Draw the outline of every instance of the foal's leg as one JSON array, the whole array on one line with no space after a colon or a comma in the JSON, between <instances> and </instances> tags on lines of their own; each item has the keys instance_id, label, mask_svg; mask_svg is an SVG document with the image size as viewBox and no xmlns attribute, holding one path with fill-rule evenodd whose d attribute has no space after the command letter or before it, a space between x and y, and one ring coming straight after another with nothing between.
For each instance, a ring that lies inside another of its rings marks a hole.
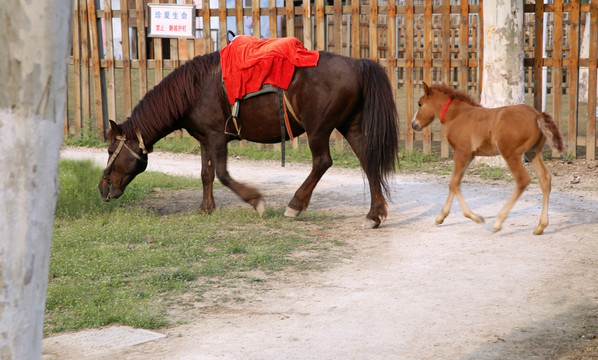
<instances>
[{"instance_id":1,"label":"foal's leg","mask_svg":"<svg viewBox=\"0 0 598 360\"><path fill-rule=\"evenodd\" d=\"M473 158L471 154L467 152L463 152L455 151L454 156L454 170L449 185L449 193L446 202L436 220L437 225L442 224L445 219L449 214L454 196L457 196L457 200L458 200L464 216L472 220L477 223L484 223L484 218L472 212L466 203L462 195L460 188L461 181L466 169Z\"/></svg>"},{"instance_id":2,"label":"foal's leg","mask_svg":"<svg viewBox=\"0 0 598 360\"><path fill-rule=\"evenodd\" d=\"M502 225L517 200L528 185L531 179L523 164L522 157L522 153L516 153L504 157L507 164L516 181L515 188L513 192L503 207L498 214L497 218L493 226L493 231L496 232L502 230Z\"/></svg>"},{"instance_id":3,"label":"foal's leg","mask_svg":"<svg viewBox=\"0 0 598 360\"><path fill-rule=\"evenodd\" d=\"M370 209L362 225L365 228L378 228L382 222L387 216L387 204L382 192L381 184L378 182L374 182L368 174L366 174L370 190L371 200ZM362 154L360 143L361 130L354 131L350 130L345 134L344 132L343 134L347 140L360 162L362 169L366 169L363 165ZM357 125L357 129L359 129L359 125Z\"/></svg>"},{"instance_id":4,"label":"foal's leg","mask_svg":"<svg viewBox=\"0 0 598 360\"><path fill-rule=\"evenodd\" d=\"M533 232L536 235L541 235L548 224L548 212L549 196L551 189L551 177L550 173L545 166L541 154L537 154L531 161L533 166L537 173L543 196L542 203L542 209L539 223L536 227Z\"/></svg>"},{"instance_id":5,"label":"foal's leg","mask_svg":"<svg viewBox=\"0 0 598 360\"><path fill-rule=\"evenodd\" d=\"M214 141L210 143L210 153L214 162L215 171L218 178L222 183L229 188L243 200L250 204L259 214L261 218L265 210L265 203L263 199L263 195L255 188L245 185L234 180L230 175L227 169L227 142L222 138L220 141Z\"/></svg>"},{"instance_id":6,"label":"foal's leg","mask_svg":"<svg viewBox=\"0 0 598 360\"><path fill-rule=\"evenodd\" d=\"M330 155L329 142L330 132L315 132L315 134L308 134L308 140L309 146L312 153L312 170L306 179L296 192L287 207L284 215L288 217L295 217L308 207L314 188L327 170L332 164L332 159Z\"/></svg>"},{"instance_id":7,"label":"foal's leg","mask_svg":"<svg viewBox=\"0 0 598 360\"><path fill-rule=\"evenodd\" d=\"M213 182L215 177L214 168L211 158L209 150L206 144L201 143L201 162L202 160L201 176L203 191L203 198L198 212L210 213L216 208L213 195Z\"/></svg>"}]
</instances>

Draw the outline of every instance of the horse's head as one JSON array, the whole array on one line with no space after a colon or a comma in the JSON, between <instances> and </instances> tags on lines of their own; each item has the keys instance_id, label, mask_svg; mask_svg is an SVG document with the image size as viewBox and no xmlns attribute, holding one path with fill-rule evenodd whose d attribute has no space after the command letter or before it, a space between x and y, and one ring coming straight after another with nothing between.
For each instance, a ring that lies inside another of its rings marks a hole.
<instances>
[{"instance_id":1,"label":"horse's head","mask_svg":"<svg viewBox=\"0 0 598 360\"><path fill-rule=\"evenodd\" d=\"M136 138L127 139L123 133L122 128L110 119L110 131L107 137L112 140L108 148L109 158L108 162L98 186L101 196L104 201L108 201L113 198L119 198L123 193L126 187L134 178L138 174L144 171L147 166L147 151L140 134L138 131Z\"/></svg>"},{"instance_id":2,"label":"horse's head","mask_svg":"<svg viewBox=\"0 0 598 360\"><path fill-rule=\"evenodd\" d=\"M429 88L427 84L423 82L424 95L418 100L418 106L419 108L415 114L411 123L412 128L417 131L421 131L433 121L435 117L442 117L441 112L444 105L450 97L442 92Z\"/></svg>"}]
</instances>

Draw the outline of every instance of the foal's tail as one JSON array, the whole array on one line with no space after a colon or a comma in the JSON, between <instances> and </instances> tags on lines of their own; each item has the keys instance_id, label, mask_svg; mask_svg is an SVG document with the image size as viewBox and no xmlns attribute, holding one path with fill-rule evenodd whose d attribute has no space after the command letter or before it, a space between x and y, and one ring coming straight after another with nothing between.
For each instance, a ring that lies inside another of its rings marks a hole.
<instances>
[{"instance_id":1,"label":"foal's tail","mask_svg":"<svg viewBox=\"0 0 598 360\"><path fill-rule=\"evenodd\" d=\"M562 137L559 130L558 126L549 113L543 112L541 117L537 118L538 125L541 131L548 141L550 146L555 149L561 153L564 151L564 146Z\"/></svg>"},{"instance_id":2,"label":"foal's tail","mask_svg":"<svg viewBox=\"0 0 598 360\"><path fill-rule=\"evenodd\" d=\"M361 162L365 173L369 176L374 183L380 183L387 197L391 197L387 180L389 175L395 172L398 158L398 116L394 102L391 84L385 71L377 62L367 59L359 59L356 68L362 89L364 100L363 115L361 127L363 137L361 154L363 158Z\"/></svg>"}]
</instances>

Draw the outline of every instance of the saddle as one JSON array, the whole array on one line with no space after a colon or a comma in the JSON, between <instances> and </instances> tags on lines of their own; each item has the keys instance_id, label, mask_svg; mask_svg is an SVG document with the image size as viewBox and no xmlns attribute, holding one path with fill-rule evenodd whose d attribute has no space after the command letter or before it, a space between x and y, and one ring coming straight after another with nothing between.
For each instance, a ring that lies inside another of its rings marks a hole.
<instances>
[{"instance_id":1,"label":"saddle","mask_svg":"<svg viewBox=\"0 0 598 360\"><path fill-rule=\"evenodd\" d=\"M320 52L307 50L297 38L259 39L247 35L236 36L229 30L228 35L233 37L226 47L220 50L223 84L228 100L232 107L230 116L225 123L225 133L241 138L241 127L238 114L241 101L247 99L264 94L278 92L281 126L282 167L285 163L285 147L286 133L293 141L293 136L288 118L287 111L301 124L300 120L296 115L284 90L288 89L294 74L295 67L317 66ZM236 134L226 131L229 121L233 122Z\"/></svg>"}]
</instances>

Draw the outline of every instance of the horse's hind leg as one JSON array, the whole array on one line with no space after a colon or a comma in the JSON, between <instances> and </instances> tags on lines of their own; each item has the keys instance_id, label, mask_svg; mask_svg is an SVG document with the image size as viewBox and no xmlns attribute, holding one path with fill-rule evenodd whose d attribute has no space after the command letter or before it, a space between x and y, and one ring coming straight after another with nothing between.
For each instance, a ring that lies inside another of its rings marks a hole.
<instances>
[{"instance_id":1,"label":"horse's hind leg","mask_svg":"<svg viewBox=\"0 0 598 360\"><path fill-rule=\"evenodd\" d=\"M295 217L308 207L314 188L327 170L332 164L332 159L330 155L329 144L329 140L330 132L321 131L323 132L314 132L314 135L309 135L308 140L309 146L312 153L312 170L304 182L295 193L288 205L284 215L288 217Z\"/></svg>"},{"instance_id":2,"label":"horse's hind leg","mask_svg":"<svg viewBox=\"0 0 598 360\"><path fill-rule=\"evenodd\" d=\"M515 188L513 192L503 207L498 214L497 218L493 226L493 231L496 232L502 230L502 225L517 200L528 185L531 179L523 164L522 157L522 153L514 154L508 156L504 156L508 166L516 181Z\"/></svg>"},{"instance_id":3,"label":"horse's hind leg","mask_svg":"<svg viewBox=\"0 0 598 360\"><path fill-rule=\"evenodd\" d=\"M363 226L365 228L378 228L382 222L387 216L387 204L382 192L381 184L372 180L371 176L367 175L371 197L370 209L364 221ZM356 131L350 131L343 134L359 160L363 170L364 169L361 150L360 143L360 130Z\"/></svg>"},{"instance_id":4,"label":"horse's hind leg","mask_svg":"<svg viewBox=\"0 0 598 360\"><path fill-rule=\"evenodd\" d=\"M545 166L541 154L537 154L531 161L533 166L537 173L542 192L543 197L542 202L542 209L539 223L536 227L533 232L536 235L541 235L548 224L548 216L549 196L551 189L551 177L550 173Z\"/></svg>"}]
</instances>

